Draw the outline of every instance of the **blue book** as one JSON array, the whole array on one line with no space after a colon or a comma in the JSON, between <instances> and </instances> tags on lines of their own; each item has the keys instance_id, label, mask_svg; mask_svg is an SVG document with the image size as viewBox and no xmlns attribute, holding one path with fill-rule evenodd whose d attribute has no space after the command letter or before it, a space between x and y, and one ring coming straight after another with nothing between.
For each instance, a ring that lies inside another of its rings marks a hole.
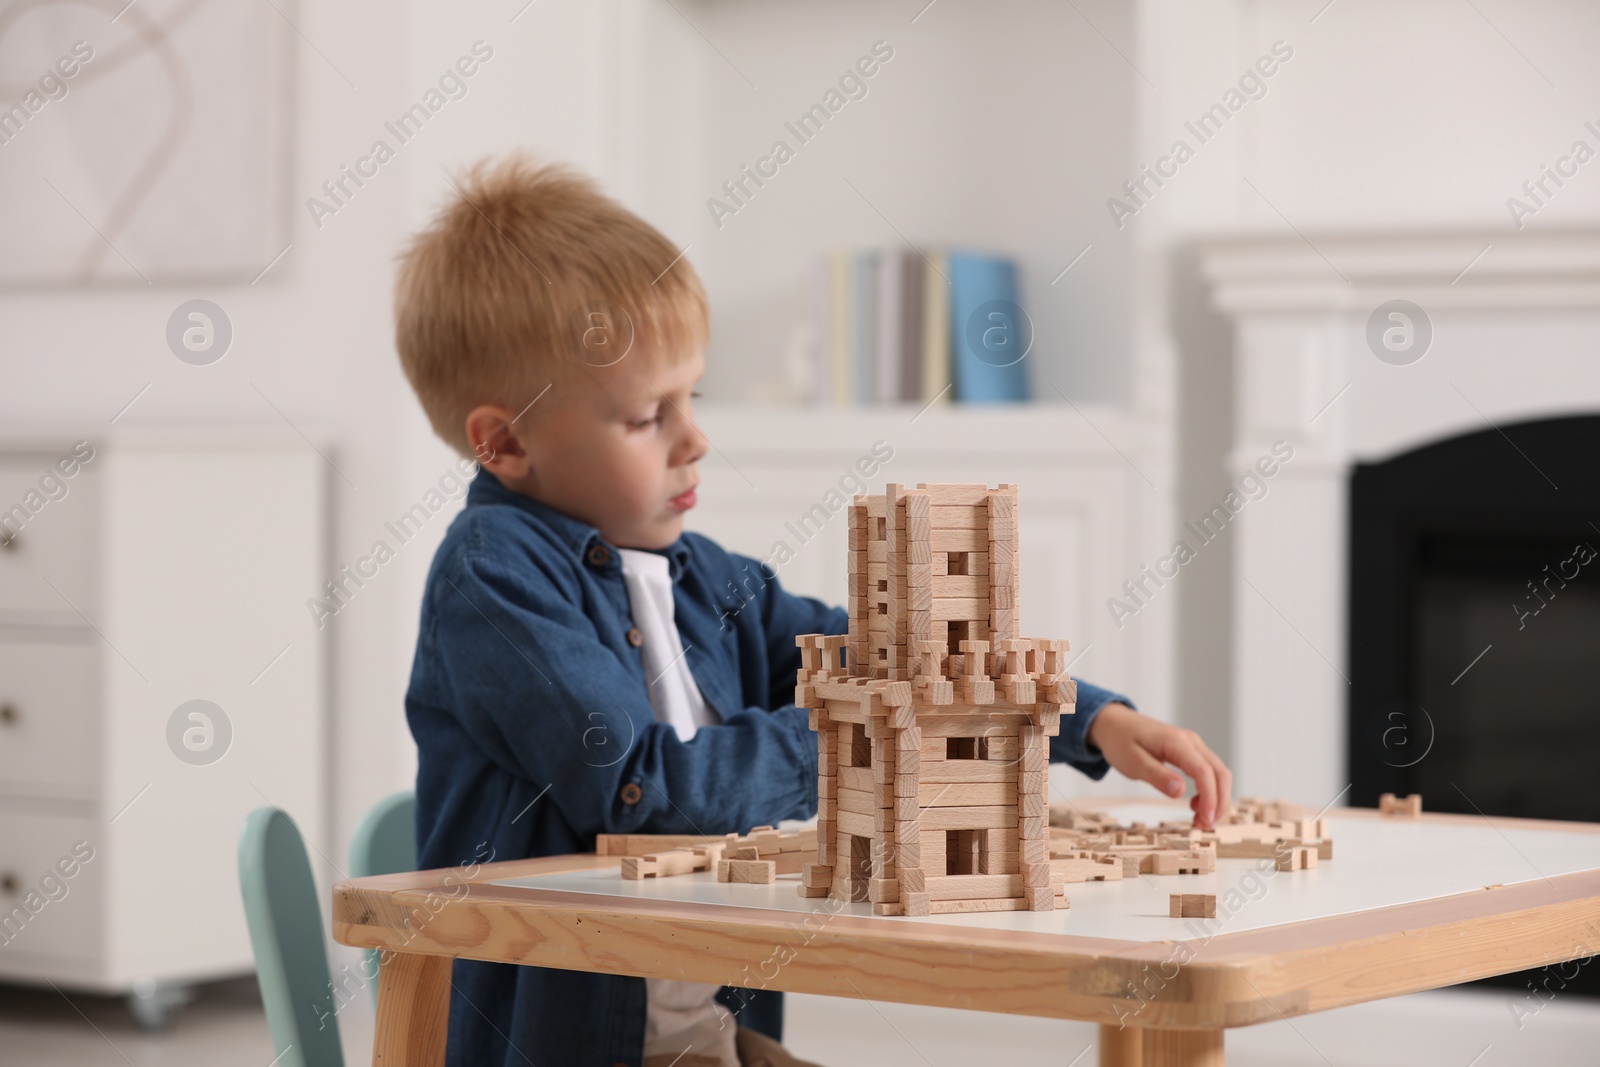
<instances>
[{"instance_id":1,"label":"blue book","mask_svg":"<svg viewBox=\"0 0 1600 1067\"><path fill-rule=\"evenodd\" d=\"M1026 359L1033 342L1032 325L1021 307L1016 266L1010 259L952 250L947 258L950 283L950 339L955 400L976 403L1019 402L1030 399Z\"/></svg>"}]
</instances>

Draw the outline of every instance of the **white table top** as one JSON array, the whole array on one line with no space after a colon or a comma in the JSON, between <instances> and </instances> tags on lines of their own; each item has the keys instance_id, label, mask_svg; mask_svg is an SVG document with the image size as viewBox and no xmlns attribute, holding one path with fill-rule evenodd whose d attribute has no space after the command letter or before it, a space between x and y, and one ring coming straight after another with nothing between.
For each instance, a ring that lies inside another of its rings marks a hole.
<instances>
[{"instance_id":1,"label":"white table top","mask_svg":"<svg viewBox=\"0 0 1600 1067\"><path fill-rule=\"evenodd\" d=\"M1442 823L1328 813L1335 857L1310 870L1277 873L1270 860L1222 859L1213 875L1141 876L1105 883L1069 883L1065 889L1071 905L1066 911L967 913L908 918L880 917L881 922L913 922L1065 934L1130 941L1156 942L1205 937L1221 931L1233 933L1363 911L1600 868L1600 833L1526 827L1500 820ZM872 916L870 903L849 904L798 895L799 875L780 875L773 885L718 883L711 872L625 882L613 867L501 880L493 884L635 899L670 900L791 912ZM1218 897L1217 920L1168 918L1168 894L1209 893ZM1175 817L1173 806L1118 806L1114 810L1119 820L1154 823Z\"/></svg>"}]
</instances>

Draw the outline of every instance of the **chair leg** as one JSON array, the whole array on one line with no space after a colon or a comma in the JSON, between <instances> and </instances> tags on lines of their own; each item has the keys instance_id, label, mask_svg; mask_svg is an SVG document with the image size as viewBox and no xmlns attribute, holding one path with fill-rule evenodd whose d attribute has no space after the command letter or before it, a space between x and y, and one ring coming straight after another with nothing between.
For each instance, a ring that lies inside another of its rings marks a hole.
<instances>
[{"instance_id":1,"label":"chair leg","mask_svg":"<svg viewBox=\"0 0 1600 1067\"><path fill-rule=\"evenodd\" d=\"M373 1059L373 1067L442 1067L445 1061L446 1040L453 959L449 957L396 952L380 967L378 1000Z\"/></svg>"}]
</instances>

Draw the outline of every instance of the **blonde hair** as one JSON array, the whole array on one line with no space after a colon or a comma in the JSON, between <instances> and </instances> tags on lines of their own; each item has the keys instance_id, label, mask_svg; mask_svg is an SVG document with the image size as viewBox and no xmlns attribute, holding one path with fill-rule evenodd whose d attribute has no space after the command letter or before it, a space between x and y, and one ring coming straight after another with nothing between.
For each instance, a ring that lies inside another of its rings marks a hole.
<instances>
[{"instance_id":1,"label":"blonde hair","mask_svg":"<svg viewBox=\"0 0 1600 1067\"><path fill-rule=\"evenodd\" d=\"M481 404L496 404L518 413L549 384L642 350L679 359L704 347L710 329L705 292L693 267L659 231L599 190L591 179L559 164L538 165L519 153L494 163L482 159L452 183L456 195L400 255L396 291L396 344L405 373L436 433L464 457L474 454L465 429L466 415Z\"/></svg>"}]
</instances>

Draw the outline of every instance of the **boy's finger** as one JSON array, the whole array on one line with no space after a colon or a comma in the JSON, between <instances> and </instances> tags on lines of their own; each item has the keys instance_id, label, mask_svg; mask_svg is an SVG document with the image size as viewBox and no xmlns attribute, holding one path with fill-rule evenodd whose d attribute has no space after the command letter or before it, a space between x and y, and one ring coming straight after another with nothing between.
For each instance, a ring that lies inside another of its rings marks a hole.
<instances>
[{"instance_id":1,"label":"boy's finger","mask_svg":"<svg viewBox=\"0 0 1600 1067\"><path fill-rule=\"evenodd\" d=\"M1193 739L1201 756L1212 768L1216 783L1216 793L1214 806L1212 810L1213 820L1220 820L1225 814L1231 803L1232 773L1223 762L1198 735Z\"/></svg>"},{"instance_id":2,"label":"boy's finger","mask_svg":"<svg viewBox=\"0 0 1600 1067\"><path fill-rule=\"evenodd\" d=\"M1211 828L1215 815L1218 790L1215 769L1196 746L1181 744L1168 753L1168 759L1192 778L1196 786L1198 803L1194 810L1196 823L1203 829Z\"/></svg>"},{"instance_id":3,"label":"boy's finger","mask_svg":"<svg viewBox=\"0 0 1600 1067\"><path fill-rule=\"evenodd\" d=\"M1135 744L1130 748L1131 766L1118 766L1119 771L1130 778L1148 783L1169 796L1179 796L1183 789L1182 779L1163 762L1141 745Z\"/></svg>"},{"instance_id":4,"label":"boy's finger","mask_svg":"<svg viewBox=\"0 0 1600 1067\"><path fill-rule=\"evenodd\" d=\"M1231 806L1232 774L1226 765L1202 740L1200 743L1203 753L1215 769L1218 793L1214 813L1214 819L1219 820L1224 817Z\"/></svg>"}]
</instances>

